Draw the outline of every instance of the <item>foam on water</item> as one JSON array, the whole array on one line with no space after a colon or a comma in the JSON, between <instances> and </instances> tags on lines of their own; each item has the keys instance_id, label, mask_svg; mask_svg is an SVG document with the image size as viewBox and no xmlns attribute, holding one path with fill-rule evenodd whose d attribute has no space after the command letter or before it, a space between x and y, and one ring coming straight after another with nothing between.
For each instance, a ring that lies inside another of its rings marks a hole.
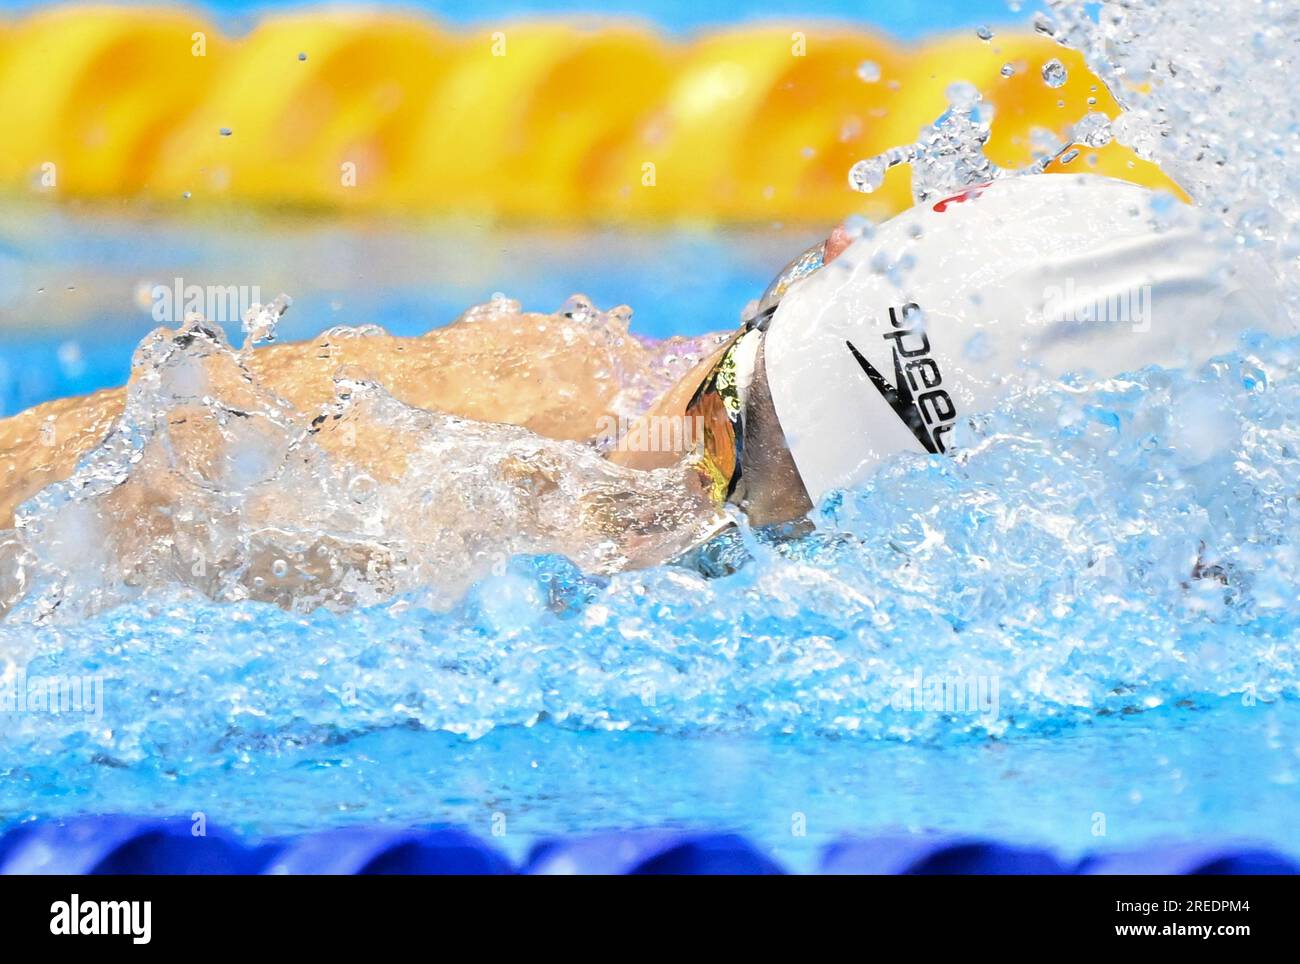
<instances>
[{"instance_id":1,"label":"foam on water","mask_svg":"<svg viewBox=\"0 0 1300 964\"><path fill-rule=\"evenodd\" d=\"M590 447L410 408L368 374L342 372L333 416L412 454L412 474L354 491L357 479L301 417L245 374L238 352L198 325L142 344L123 428L84 462L73 484L55 485L27 504L1 548L12 611L0 628L5 673L103 675L108 705L101 721L36 714L10 720L3 753L11 774L77 759L195 774L374 731L410 727L472 737L544 721L565 729L879 738L951 745L1053 734L1122 715L1161 717L1296 701L1300 608L1300 345L1257 336L1195 371L1145 370L1120 379L1035 386L958 428L958 458L900 456L861 489L833 496L817 511L815 533L788 540L741 529L716 539L693 564L628 571L627 527L638 525L645 559L666 558L692 541L710 520L680 492L676 468L642 480L612 466ZM1239 243L1262 253L1294 308L1300 275L1300 102L1294 97L1300 9L1289 3L1057 4L1039 28L1084 51L1127 109L1109 131L1162 164ZM978 101L959 89L939 155L908 149L926 193L985 179ZM129 488L168 493L157 529L105 538L105 500ZM180 407L207 420L239 457L197 463L174 431ZM976 703L916 713L914 682L976 680ZM1294 739L1277 737L1284 762L1259 778L1294 782ZM203 529L209 568L195 576L188 537ZM593 489L607 493L596 523L581 508ZM650 379L625 406L632 413L663 383ZM1075 130L1084 142L1105 134L1095 118ZM43 786L76 786L75 777L45 774ZM258 510L269 497L282 507L272 520Z\"/></svg>"},{"instance_id":2,"label":"foam on water","mask_svg":"<svg viewBox=\"0 0 1300 964\"><path fill-rule=\"evenodd\" d=\"M43 627L8 623L0 632L10 666L21 661L30 675L100 674L112 682L113 710L85 739L99 752L126 760L209 752L243 754L253 746L410 723L469 735L545 719L568 727L665 731L789 732L935 738L967 733L1004 735L1172 704L1194 708L1227 696L1254 702L1297 697L1294 588L1300 577L1300 427L1296 345L1261 340L1192 374L1151 369L1120 382L1039 388L964 428L964 451L956 460L901 457L864 488L827 501L816 536L767 543L746 530L715 541L710 559L740 568L718 579L673 566L595 577L559 556L518 556L445 612L427 607L420 594L338 612L293 613L259 603L220 604L174 591L88 619ZM996 681L996 703L918 714L906 694L918 670L925 677ZM38 718L23 727L26 754L53 751L66 736L58 723Z\"/></svg>"}]
</instances>

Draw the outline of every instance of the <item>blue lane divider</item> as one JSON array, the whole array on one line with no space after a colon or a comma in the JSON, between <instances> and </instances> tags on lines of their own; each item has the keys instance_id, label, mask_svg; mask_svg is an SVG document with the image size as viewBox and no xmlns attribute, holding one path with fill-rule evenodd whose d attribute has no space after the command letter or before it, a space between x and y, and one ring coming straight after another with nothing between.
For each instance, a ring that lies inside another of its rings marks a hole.
<instances>
[{"instance_id":1,"label":"blue lane divider","mask_svg":"<svg viewBox=\"0 0 1300 964\"><path fill-rule=\"evenodd\" d=\"M263 872L270 874L510 874L515 869L500 853L471 834L455 828L412 829L336 828L285 841L266 864Z\"/></svg>"},{"instance_id":2,"label":"blue lane divider","mask_svg":"<svg viewBox=\"0 0 1300 964\"><path fill-rule=\"evenodd\" d=\"M1154 846L1143 851L1087 856L1080 863L1076 872L1087 874L1127 874L1182 875L1191 874L1236 875L1264 874L1275 875L1291 875L1300 873L1300 864L1268 848L1222 842L1201 843Z\"/></svg>"},{"instance_id":3,"label":"blue lane divider","mask_svg":"<svg viewBox=\"0 0 1300 964\"><path fill-rule=\"evenodd\" d=\"M690 833L650 830L545 841L535 846L522 871L533 874L593 874L760 875L781 874L785 871L750 842L735 834Z\"/></svg>"},{"instance_id":4,"label":"blue lane divider","mask_svg":"<svg viewBox=\"0 0 1300 964\"><path fill-rule=\"evenodd\" d=\"M946 874L1063 874L1069 872L1054 855L1044 850L1019 848L994 841L919 835L900 835L858 839L846 839L830 845L823 854L820 871L829 874L898 874L921 875Z\"/></svg>"},{"instance_id":5,"label":"blue lane divider","mask_svg":"<svg viewBox=\"0 0 1300 964\"><path fill-rule=\"evenodd\" d=\"M251 847L221 831L211 831L202 836L194 836L190 821L137 818L125 816L88 816L60 823L50 822L22 825L9 831L0 843L0 872L7 874L234 874L257 873L265 862L263 848Z\"/></svg>"},{"instance_id":6,"label":"blue lane divider","mask_svg":"<svg viewBox=\"0 0 1300 964\"><path fill-rule=\"evenodd\" d=\"M567 838L546 839L535 844L524 864L523 872L538 875L594 874L627 874L670 847L680 836L670 830L639 830L628 832L613 832Z\"/></svg>"},{"instance_id":7,"label":"blue lane divider","mask_svg":"<svg viewBox=\"0 0 1300 964\"><path fill-rule=\"evenodd\" d=\"M514 866L495 845L462 829L450 827L344 827L256 843L210 827L196 837L189 821L110 815L20 823L0 835L0 874L509 874L780 874L786 871L753 842L738 834L658 829L567 836L537 841L521 866ZM1300 862L1267 846L1217 841L1155 845L1136 851L1092 854L1071 866L1049 851L979 838L895 833L844 838L824 848L818 870L832 874L1194 874L1298 874Z\"/></svg>"}]
</instances>

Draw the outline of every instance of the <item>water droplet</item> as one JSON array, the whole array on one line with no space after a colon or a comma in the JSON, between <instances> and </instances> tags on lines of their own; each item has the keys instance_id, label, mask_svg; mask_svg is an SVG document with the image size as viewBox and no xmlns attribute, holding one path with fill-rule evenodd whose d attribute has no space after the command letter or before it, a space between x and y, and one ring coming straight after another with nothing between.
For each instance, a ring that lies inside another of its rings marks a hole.
<instances>
[{"instance_id":1,"label":"water droplet","mask_svg":"<svg viewBox=\"0 0 1300 964\"><path fill-rule=\"evenodd\" d=\"M860 214L853 214L844 219L841 226L844 232L848 237L854 240L864 237L870 238L874 232L874 225Z\"/></svg>"},{"instance_id":2,"label":"water droplet","mask_svg":"<svg viewBox=\"0 0 1300 964\"><path fill-rule=\"evenodd\" d=\"M225 137L231 136L233 132L231 128L225 127L221 127L219 131L220 136Z\"/></svg>"},{"instance_id":3,"label":"water droplet","mask_svg":"<svg viewBox=\"0 0 1300 964\"><path fill-rule=\"evenodd\" d=\"M1099 148L1109 144L1113 137L1110 119L1106 114L1099 112L1093 112L1088 114L1074 125L1074 138L1076 142L1095 148Z\"/></svg>"},{"instance_id":4,"label":"water droplet","mask_svg":"<svg viewBox=\"0 0 1300 964\"><path fill-rule=\"evenodd\" d=\"M366 474L358 474L349 481L347 488L349 497L357 504L364 504L374 499L377 493L378 485L375 479Z\"/></svg>"},{"instance_id":5,"label":"water droplet","mask_svg":"<svg viewBox=\"0 0 1300 964\"><path fill-rule=\"evenodd\" d=\"M1000 73L1003 78L1009 78L1015 75L1016 70L1013 64L1008 62L1009 63L1004 63L1000 70Z\"/></svg>"},{"instance_id":6,"label":"water droplet","mask_svg":"<svg viewBox=\"0 0 1300 964\"><path fill-rule=\"evenodd\" d=\"M1044 83L1050 88L1056 89L1065 85L1068 80L1068 71L1059 59L1053 58L1043 64L1041 73Z\"/></svg>"},{"instance_id":7,"label":"water droplet","mask_svg":"<svg viewBox=\"0 0 1300 964\"><path fill-rule=\"evenodd\" d=\"M272 571L276 578L282 579L288 574L288 565L286 561L282 559L276 559L272 565Z\"/></svg>"},{"instance_id":8,"label":"water droplet","mask_svg":"<svg viewBox=\"0 0 1300 964\"><path fill-rule=\"evenodd\" d=\"M590 323L598 313L590 301L584 295L576 294L569 297L561 307L559 313L564 317L570 320L582 323Z\"/></svg>"},{"instance_id":9,"label":"water droplet","mask_svg":"<svg viewBox=\"0 0 1300 964\"><path fill-rule=\"evenodd\" d=\"M945 95L948 102L952 107L965 110L973 107L980 101L981 96L978 90L973 84L963 81L958 81L949 85L946 90Z\"/></svg>"},{"instance_id":10,"label":"water droplet","mask_svg":"<svg viewBox=\"0 0 1300 964\"><path fill-rule=\"evenodd\" d=\"M982 25L977 28L976 33L980 40L987 42L993 38L994 34L992 30L986 25Z\"/></svg>"},{"instance_id":11,"label":"water droplet","mask_svg":"<svg viewBox=\"0 0 1300 964\"><path fill-rule=\"evenodd\" d=\"M299 52L297 59L302 62L307 60L307 56L306 52Z\"/></svg>"},{"instance_id":12,"label":"water droplet","mask_svg":"<svg viewBox=\"0 0 1300 964\"><path fill-rule=\"evenodd\" d=\"M286 294L282 293L266 306L258 303L252 305L245 313L241 327L247 337L244 345L246 349L259 342L269 342L275 339L276 324L292 305L292 299Z\"/></svg>"},{"instance_id":13,"label":"water droplet","mask_svg":"<svg viewBox=\"0 0 1300 964\"><path fill-rule=\"evenodd\" d=\"M1113 137L1122 144L1130 148L1142 159L1151 161L1154 157L1160 134L1158 129L1145 114L1126 110L1112 124Z\"/></svg>"},{"instance_id":14,"label":"water droplet","mask_svg":"<svg viewBox=\"0 0 1300 964\"><path fill-rule=\"evenodd\" d=\"M888 165L883 157L860 160L854 164L849 173L849 184L853 190L863 193L872 193L882 185Z\"/></svg>"},{"instance_id":15,"label":"water droplet","mask_svg":"<svg viewBox=\"0 0 1300 964\"><path fill-rule=\"evenodd\" d=\"M869 83L877 82L881 76L881 70L878 64L869 60L861 62L857 69L857 76L863 81Z\"/></svg>"}]
</instances>

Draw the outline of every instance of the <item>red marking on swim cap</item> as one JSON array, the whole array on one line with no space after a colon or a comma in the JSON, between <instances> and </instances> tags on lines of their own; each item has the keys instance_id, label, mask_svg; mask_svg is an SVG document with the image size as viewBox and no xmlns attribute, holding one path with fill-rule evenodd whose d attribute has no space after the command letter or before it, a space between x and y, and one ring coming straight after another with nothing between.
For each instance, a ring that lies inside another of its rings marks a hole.
<instances>
[{"instance_id":1,"label":"red marking on swim cap","mask_svg":"<svg viewBox=\"0 0 1300 964\"><path fill-rule=\"evenodd\" d=\"M949 204L955 203L959 203L978 198L988 186L993 183L990 181L969 188L963 192L944 199L934 205L933 210L939 213L945 212Z\"/></svg>"}]
</instances>

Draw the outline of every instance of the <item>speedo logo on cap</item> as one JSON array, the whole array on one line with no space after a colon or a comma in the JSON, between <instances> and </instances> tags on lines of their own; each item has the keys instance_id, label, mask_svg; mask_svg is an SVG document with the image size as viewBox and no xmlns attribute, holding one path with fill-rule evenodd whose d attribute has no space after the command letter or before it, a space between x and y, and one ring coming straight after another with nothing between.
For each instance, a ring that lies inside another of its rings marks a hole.
<instances>
[{"instance_id":1,"label":"speedo logo on cap","mask_svg":"<svg viewBox=\"0 0 1300 964\"><path fill-rule=\"evenodd\" d=\"M931 356L928 336L921 327L910 323L909 316L920 317L920 306L909 302L900 309L889 308L890 329L881 336L891 344L894 367L894 383L890 383L851 342L845 341L849 350L870 381L925 449L934 454L946 452L944 434L952 430L957 411L949 393L943 387L943 376L937 361Z\"/></svg>"}]
</instances>

